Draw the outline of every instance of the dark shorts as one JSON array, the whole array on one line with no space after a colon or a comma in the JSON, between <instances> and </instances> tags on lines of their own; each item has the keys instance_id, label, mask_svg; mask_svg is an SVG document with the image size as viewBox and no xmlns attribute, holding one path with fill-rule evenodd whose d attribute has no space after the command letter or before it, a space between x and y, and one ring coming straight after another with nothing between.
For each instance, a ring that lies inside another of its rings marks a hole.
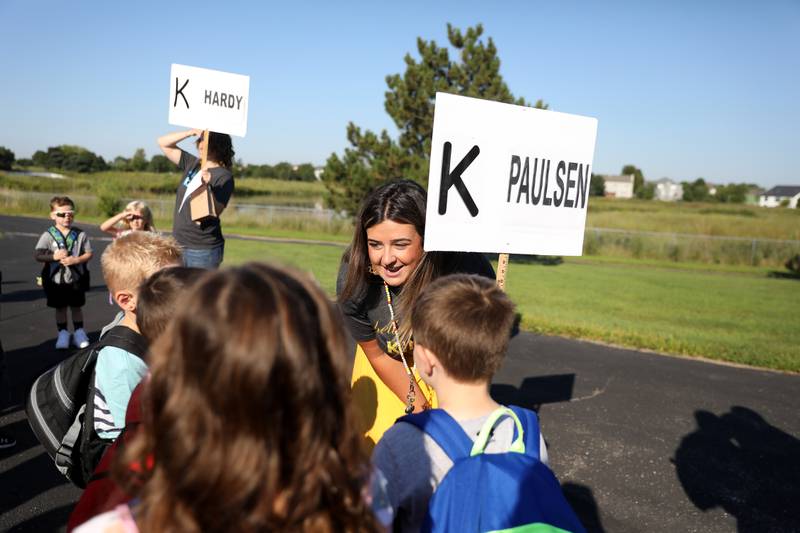
<instances>
[{"instance_id":1,"label":"dark shorts","mask_svg":"<svg viewBox=\"0 0 800 533\"><path fill-rule=\"evenodd\" d=\"M85 306L85 290L72 284L56 285L58 284L48 284L45 288L45 292L47 299L47 306L52 308L81 307Z\"/></svg>"}]
</instances>

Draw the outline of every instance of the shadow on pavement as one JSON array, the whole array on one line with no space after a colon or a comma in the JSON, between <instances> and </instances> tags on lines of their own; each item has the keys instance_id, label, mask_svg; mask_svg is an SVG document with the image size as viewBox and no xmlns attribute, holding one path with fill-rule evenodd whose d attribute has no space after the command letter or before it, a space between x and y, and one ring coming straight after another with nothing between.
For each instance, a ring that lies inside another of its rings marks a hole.
<instances>
[{"instance_id":1,"label":"shadow on pavement","mask_svg":"<svg viewBox=\"0 0 800 533\"><path fill-rule=\"evenodd\" d=\"M67 522L74 505L70 504L50 510L25 521L10 529L8 533L35 533L47 531L55 532L56 531L65 531Z\"/></svg>"},{"instance_id":2,"label":"shadow on pavement","mask_svg":"<svg viewBox=\"0 0 800 533\"><path fill-rule=\"evenodd\" d=\"M548 403L566 402L572 398L575 379L575 374L562 374L558 375L530 377L525 378L519 388L506 384L492 384L490 390L491 396L499 403L506 405L512 404L538 412L541 405Z\"/></svg>"},{"instance_id":3,"label":"shadow on pavement","mask_svg":"<svg viewBox=\"0 0 800 533\"><path fill-rule=\"evenodd\" d=\"M703 512L719 507L736 519L739 533L770 531L775 532L800 531L800 440L771 425L754 410L735 405L730 411L719 416L703 409L694 413L698 428L683 438L672 460L679 480L690 501Z\"/></svg>"},{"instance_id":4,"label":"shadow on pavement","mask_svg":"<svg viewBox=\"0 0 800 533\"><path fill-rule=\"evenodd\" d=\"M601 520L597 503L593 495L591 488L577 483L565 482L561 487L565 497L585 528L590 533L605 533Z\"/></svg>"}]
</instances>

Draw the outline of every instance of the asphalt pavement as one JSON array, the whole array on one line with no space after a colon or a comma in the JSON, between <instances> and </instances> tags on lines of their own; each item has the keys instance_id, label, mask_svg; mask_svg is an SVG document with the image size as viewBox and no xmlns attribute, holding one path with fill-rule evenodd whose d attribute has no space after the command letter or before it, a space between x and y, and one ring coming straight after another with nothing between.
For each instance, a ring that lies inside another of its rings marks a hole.
<instances>
[{"instance_id":1,"label":"asphalt pavement","mask_svg":"<svg viewBox=\"0 0 800 533\"><path fill-rule=\"evenodd\" d=\"M522 333L512 341L506 361L491 390L498 400L537 409L548 445L551 465L576 511L590 531L627 532L650 531L715 532L800 531L800 376L616 348L587 342ZM0 394L8 397L6 408L0 411L0 431L13 433L19 444L13 449L0 451L0 531L60 531L80 493L60 476L29 429L23 410L23 397L32 379L67 355L53 350L56 334L53 311L45 306L44 295L34 282L40 268L32 259L34 244L48 223L42 219L0 216L2 289L0 332L7 368L6 383L0 383ZM92 288L86 299L85 320L91 339L114 316L100 272L99 256L108 241L95 229L85 227L93 239Z\"/></svg>"}]
</instances>

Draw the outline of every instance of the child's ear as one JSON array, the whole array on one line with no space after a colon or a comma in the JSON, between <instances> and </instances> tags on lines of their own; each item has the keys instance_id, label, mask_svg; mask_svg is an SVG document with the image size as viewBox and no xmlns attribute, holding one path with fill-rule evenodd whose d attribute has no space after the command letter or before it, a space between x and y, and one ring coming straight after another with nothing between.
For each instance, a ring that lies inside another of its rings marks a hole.
<instances>
[{"instance_id":1,"label":"child's ear","mask_svg":"<svg viewBox=\"0 0 800 533\"><path fill-rule=\"evenodd\" d=\"M135 313L137 305L137 299L136 294L128 290L122 290L114 293L114 299L119 307L123 310L127 312Z\"/></svg>"},{"instance_id":2,"label":"child's ear","mask_svg":"<svg viewBox=\"0 0 800 533\"><path fill-rule=\"evenodd\" d=\"M434 354L429 350L423 346L415 342L414 351L414 363L420 373L426 377L432 376L433 370L438 364Z\"/></svg>"}]
</instances>

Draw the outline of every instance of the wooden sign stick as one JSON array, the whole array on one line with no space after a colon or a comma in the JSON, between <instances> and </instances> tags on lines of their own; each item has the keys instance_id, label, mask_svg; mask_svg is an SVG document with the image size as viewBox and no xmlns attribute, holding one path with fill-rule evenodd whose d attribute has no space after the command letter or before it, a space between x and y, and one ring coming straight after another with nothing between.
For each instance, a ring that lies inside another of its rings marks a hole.
<instances>
[{"instance_id":1,"label":"wooden sign stick","mask_svg":"<svg viewBox=\"0 0 800 533\"><path fill-rule=\"evenodd\" d=\"M496 277L497 286L502 290L505 291L505 284L509 258L509 254L505 253L500 253L498 260L498 267Z\"/></svg>"},{"instance_id":2,"label":"wooden sign stick","mask_svg":"<svg viewBox=\"0 0 800 533\"><path fill-rule=\"evenodd\" d=\"M209 131L207 128L203 133L203 146L201 152L201 172L206 163L207 159L208 148L209 136Z\"/></svg>"}]
</instances>

